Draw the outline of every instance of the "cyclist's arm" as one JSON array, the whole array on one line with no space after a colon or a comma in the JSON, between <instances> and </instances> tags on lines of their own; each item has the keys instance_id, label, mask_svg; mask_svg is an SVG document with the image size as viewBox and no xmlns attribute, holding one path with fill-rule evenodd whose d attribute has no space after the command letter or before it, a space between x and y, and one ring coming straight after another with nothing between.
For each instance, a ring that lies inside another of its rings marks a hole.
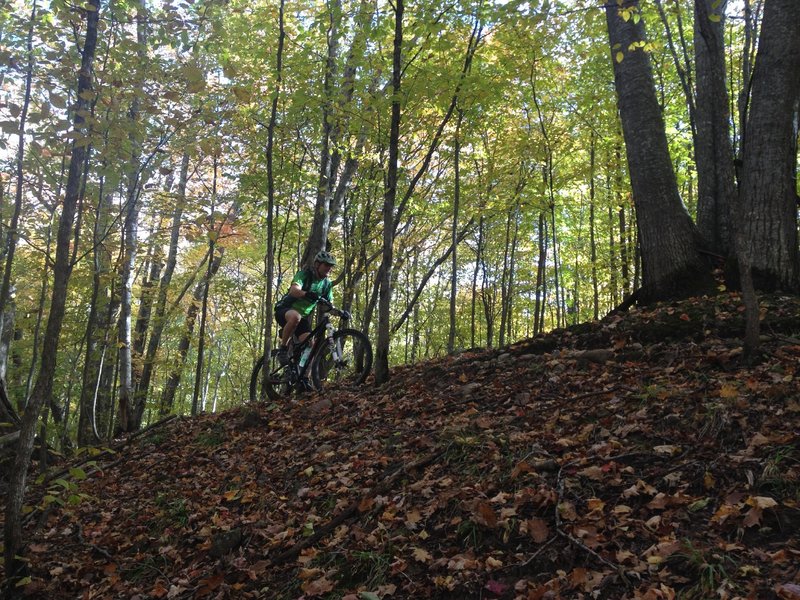
<instances>
[{"instance_id":1,"label":"cyclist's arm","mask_svg":"<svg viewBox=\"0 0 800 600\"><path fill-rule=\"evenodd\" d=\"M294 298L299 299L303 297L305 293L302 289L301 284L294 282L290 285L288 294Z\"/></svg>"}]
</instances>

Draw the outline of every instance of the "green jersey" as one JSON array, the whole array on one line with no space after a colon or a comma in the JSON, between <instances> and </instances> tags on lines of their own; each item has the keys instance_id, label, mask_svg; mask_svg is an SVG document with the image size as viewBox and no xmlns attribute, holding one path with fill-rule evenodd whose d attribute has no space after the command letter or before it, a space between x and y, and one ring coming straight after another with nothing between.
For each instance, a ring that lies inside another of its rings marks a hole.
<instances>
[{"instance_id":1,"label":"green jersey","mask_svg":"<svg viewBox=\"0 0 800 600\"><path fill-rule=\"evenodd\" d=\"M332 301L332 282L327 278L317 279L313 270L309 269L303 269L295 274L290 285L298 284L305 291L312 291L318 294L320 298L324 298L330 302ZM311 314L317 302L309 300L305 298L295 298L287 292L275 306L276 311L280 309L288 308L296 310L303 318Z\"/></svg>"}]
</instances>

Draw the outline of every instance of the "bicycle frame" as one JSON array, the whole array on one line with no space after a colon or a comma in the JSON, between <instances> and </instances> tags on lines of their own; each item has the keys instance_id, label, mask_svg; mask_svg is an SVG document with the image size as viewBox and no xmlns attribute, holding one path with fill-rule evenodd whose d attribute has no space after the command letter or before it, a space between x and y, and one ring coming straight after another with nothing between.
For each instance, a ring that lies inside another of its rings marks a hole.
<instances>
[{"instance_id":1,"label":"bicycle frame","mask_svg":"<svg viewBox=\"0 0 800 600\"><path fill-rule=\"evenodd\" d=\"M330 321L329 311L321 316L318 323L309 334L303 342L297 342L293 340L289 363L274 370L273 374L278 372L285 368L290 377L294 374L296 381L289 381L290 385L294 387L306 376L314 360L324 347L326 339L331 344L332 352L337 359L341 354L332 342L335 328ZM294 356L300 356L310 344L312 348L310 355L304 365L300 366Z\"/></svg>"}]
</instances>

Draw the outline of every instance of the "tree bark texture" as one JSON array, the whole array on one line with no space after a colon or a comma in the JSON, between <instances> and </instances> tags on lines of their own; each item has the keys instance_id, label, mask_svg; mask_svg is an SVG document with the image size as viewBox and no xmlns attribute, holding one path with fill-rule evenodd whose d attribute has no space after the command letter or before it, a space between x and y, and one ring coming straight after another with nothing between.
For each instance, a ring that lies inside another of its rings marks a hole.
<instances>
[{"instance_id":1,"label":"tree bark texture","mask_svg":"<svg viewBox=\"0 0 800 600\"><path fill-rule=\"evenodd\" d=\"M695 0L695 32L694 36L697 86L695 156L698 177L697 226L707 245L707 249L726 258L733 252L731 219L730 215L735 198L735 179L733 157L733 148L730 135L730 116L726 72L724 41L724 18L726 1L719 4L713 0Z\"/></svg>"},{"instance_id":2,"label":"tree bark texture","mask_svg":"<svg viewBox=\"0 0 800 600\"><path fill-rule=\"evenodd\" d=\"M741 228L745 258L752 268L755 289L797 291L800 286L797 229L798 201L796 183L797 139L798 131L797 115L800 98L800 3L795 0L769 0L765 3L764 16L753 75L752 95L743 144L738 222Z\"/></svg>"},{"instance_id":3,"label":"tree bark texture","mask_svg":"<svg viewBox=\"0 0 800 600\"><path fill-rule=\"evenodd\" d=\"M92 92L93 67L97 40L100 5L100 0L88 0L86 14L86 31L77 86L74 127L79 136L72 146L66 187L57 235L53 288L39 372L24 416L7 497L4 529L6 582L6 592L10 598L21 590L14 585L25 565L18 556L22 546L21 513L29 465L39 413L42 407L51 398L57 358L57 352L65 311L68 283L71 275L70 246L75 215L79 197L82 175L88 144L88 132L83 115L88 114Z\"/></svg>"},{"instance_id":4,"label":"tree bark texture","mask_svg":"<svg viewBox=\"0 0 800 600\"><path fill-rule=\"evenodd\" d=\"M636 45L646 40L643 20L634 18L638 13L639 0L631 0L620 6L613 3L606 6L606 17L620 114L642 250L643 280L642 301L646 302L683 297L712 290L714 285L709 266L699 252L701 238L680 198L668 148L664 122L656 95L649 55ZM632 16L626 20L621 13L630 9Z\"/></svg>"},{"instance_id":5,"label":"tree bark texture","mask_svg":"<svg viewBox=\"0 0 800 600\"><path fill-rule=\"evenodd\" d=\"M391 276L393 257L393 249L395 226L395 208L397 192L399 149L399 137L401 117L401 95L402 55L404 0L395 0L395 24L393 48L392 94L388 167L383 207L384 226L383 239L383 256L379 274L379 308L378 331L375 360L375 383L379 385L389 381L389 366L388 361L391 335L390 327Z\"/></svg>"}]
</instances>

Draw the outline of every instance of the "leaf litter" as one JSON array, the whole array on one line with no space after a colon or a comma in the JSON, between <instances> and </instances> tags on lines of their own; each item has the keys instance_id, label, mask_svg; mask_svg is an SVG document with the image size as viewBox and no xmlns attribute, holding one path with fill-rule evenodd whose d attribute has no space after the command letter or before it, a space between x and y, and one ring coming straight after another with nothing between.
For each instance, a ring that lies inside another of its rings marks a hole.
<instances>
[{"instance_id":1,"label":"leaf litter","mask_svg":"<svg viewBox=\"0 0 800 600\"><path fill-rule=\"evenodd\" d=\"M129 442L111 461L98 460L85 479L75 482L81 502L43 505L47 486L31 486L27 502L35 508L25 521L31 579L24 591L32 598L219 598L322 599L485 598L532 600L566 598L673 599L800 599L800 299L775 295L762 297L762 346L759 360L747 365L742 354L743 311L737 295L727 295L661 304L532 338L502 349L469 351L393 371L388 385L326 390L325 400L310 395L282 405L258 404L215 415L176 419Z\"/></svg>"}]
</instances>

